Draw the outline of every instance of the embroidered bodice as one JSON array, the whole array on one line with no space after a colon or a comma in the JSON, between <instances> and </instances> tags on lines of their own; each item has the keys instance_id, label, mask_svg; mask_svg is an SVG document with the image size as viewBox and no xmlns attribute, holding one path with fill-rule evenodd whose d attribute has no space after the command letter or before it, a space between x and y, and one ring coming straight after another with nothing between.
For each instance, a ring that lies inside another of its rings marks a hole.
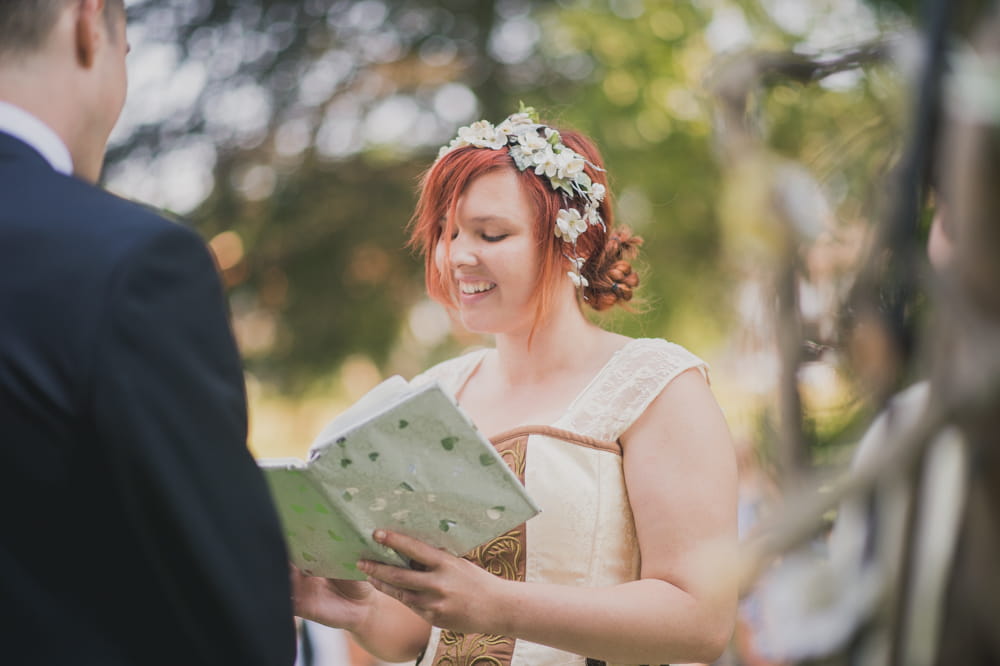
<instances>
[{"instance_id":1,"label":"embroidered bodice","mask_svg":"<svg viewBox=\"0 0 1000 666\"><path fill-rule=\"evenodd\" d=\"M596 446L538 434L493 442L543 512L520 527L476 549L466 557L490 571L509 579L589 587L613 585L639 578L639 550L623 472L621 450L617 442L672 379L688 369L697 368L707 377L707 365L681 346L659 339L633 339L616 352L557 420L549 424L532 424L567 430L604 443ZM524 641L498 636L457 634L435 628L420 666L516 666L585 665L585 657ZM488 350L477 350L438 365L414 379L415 383L435 381L455 396L479 366Z\"/></svg>"}]
</instances>

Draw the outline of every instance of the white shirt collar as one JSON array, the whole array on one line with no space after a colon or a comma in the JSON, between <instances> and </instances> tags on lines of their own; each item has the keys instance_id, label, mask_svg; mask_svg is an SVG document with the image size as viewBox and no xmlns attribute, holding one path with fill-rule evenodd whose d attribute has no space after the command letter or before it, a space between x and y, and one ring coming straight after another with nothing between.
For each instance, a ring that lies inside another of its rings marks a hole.
<instances>
[{"instance_id":1,"label":"white shirt collar","mask_svg":"<svg viewBox=\"0 0 1000 666\"><path fill-rule=\"evenodd\" d=\"M25 142L39 152L50 164L57 171L67 175L72 174L73 168L72 158L66 145L54 131L44 123L33 115L14 105L0 101L0 131L7 133Z\"/></svg>"}]
</instances>

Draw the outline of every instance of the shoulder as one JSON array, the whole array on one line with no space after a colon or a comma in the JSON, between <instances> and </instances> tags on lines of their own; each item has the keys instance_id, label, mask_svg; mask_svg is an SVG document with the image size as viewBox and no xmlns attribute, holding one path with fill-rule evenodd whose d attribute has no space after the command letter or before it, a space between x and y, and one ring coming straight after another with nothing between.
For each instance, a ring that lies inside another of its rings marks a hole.
<instances>
[{"instance_id":1,"label":"shoulder","mask_svg":"<svg viewBox=\"0 0 1000 666\"><path fill-rule=\"evenodd\" d=\"M647 440L653 443L665 440L671 441L670 449L689 447L696 452L710 445L708 440L726 444L722 451L731 453L731 444L724 415L709 386L707 364L694 354L680 346L662 341L650 355L649 369L636 371L649 377L643 398L636 406L637 416L623 436L623 449L635 449L636 441Z\"/></svg>"},{"instance_id":2,"label":"shoulder","mask_svg":"<svg viewBox=\"0 0 1000 666\"><path fill-rule=\"evenodd\" d=\"M479 348L436 364L413 378L410 384L421 385L436 381L447 391L453 394L457 392L466 379L478 365L489 350L485 348Z\"/></svg>"},{"instance_id":3,"label":"shoulder","mask_svg":"<svg viewBox=\"0 0 1000 666\"><path fill-rule=\"evenodd\" d=\"M153 209L125 199L77 178L57 173L46 164L39 166L21 160L15 165L0 162L0 198L8 205L0 206L0 244L6 252L0 253L1 263L16 264L37 291L57 283L68 301L94 300L105 296L130 275L150 271L160 276L196 275L207 276L215 272L214 263L205 243L194 230L164 216Z\"/></svg>"},{"instance_id":4,"label":"shoulder","mask_svg":"<svg viewBox=\"0 0 1000 666\"><path fill-rule=\"evenodd\" d=\"M689 374L707 390L708 366L703 360L680 345L658 338L638 338L628 340L616 351L585 392L572 407L569 422L573 428L599 439L616 440L626 432L670 386L681 384L671 394L684 393L688 379L678 382L681 375Z\"/></svg>"},{"instance_id":5,"label":"shoulder","mask_svg":"<svg viewBox=\"0 0 1000 666\"><path fill-rule=\"evenodd\" d=\"M5 232L12 238L36 246L40 260L49 257L61 263L68 260L75 271L105 267L166 237L175 243L187 246L204 246L203 242L193 230L151 208L123 198L77 178L58 173L49 168L28 164L19 169L1 168L0 194L12 204L0 212Z\"/></svg>"},{"instance_id":6,"label":"shoulder","mask_svg":"<svg viewBox=\"0 0 1000 666\"><path fill-rule=\"evenodd\" d=\"M78 270L95 271L116 282L133 274L149 272L160 276L181 275L216 275L215 265L204 239L194 229L178 220L168 218L160 211L71 178L65 178L67 194L65 207L72 206L71 211L51 212L50 219L69 245L62 254L73 257L68 259Z\"/></svg>"},{"instance_id":7,"label":"shoulder","mask_svg":"<svg viewBox=\"0 0 1000 666\"><path fill-rule=\"evenodd\" d=\"M204 246L204 242L193 229L176 220L168 219L163 213L145 205L125 199L114 194L68 177L68 200L74 202L71 217L75 219L79 235L101 243L111 251L140 250L146 246L161 243L166 239L178 244Z\"/></svg>"},{"instance_id":8,"label":"shoulder","mask_svg":"<svg viewBox=\"0 0 1000 666\"><path fill-rule=\"evenodd\" d=\"M630 371L634 370L647 377L660 380L664 386L677 376L690 369L697 369L705 381L709 381L709 366L705 361L681 345L659 338L637 338L629 341L619 352L619 364Z\"/></svg>"}]
</instances>

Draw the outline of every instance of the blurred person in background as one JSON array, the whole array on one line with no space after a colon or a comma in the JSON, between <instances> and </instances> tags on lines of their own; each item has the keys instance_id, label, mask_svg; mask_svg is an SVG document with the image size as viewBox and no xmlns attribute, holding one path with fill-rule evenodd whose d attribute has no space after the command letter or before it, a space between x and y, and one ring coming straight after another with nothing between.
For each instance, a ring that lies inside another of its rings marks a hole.
<instances>
[{"instance_id":1,"label":"blurred person in background","mask_svg":"<svg viewBox=\"0 0 1000 666\"><path fill-rule=\"evenodd\" d=\"M126 92L126 18L123 0L3 0L0 4L0 486L0 659L4 664L199 665L290 665L294 659L294 630L285 549L268 490L246 446L246 409L242 370L217 272L206 246L194 232L96 187L109 135L122 109Z\"/></svg>"},{"instance_id":2,"label":"blurred person in background","mask_svg":"<svg viewBox=\"0 0 1000 666\"><path fill-rule=\"evenodd\" d=\"M420 666L466 663L545 665L650 664L710 661L719 655L732 635L737 593L730 565L737 532L737 467L728 428L708 385L706 364L686 349L661 339L632 339L605 330L586 319L583 304L600 311L629 302L639 280L632 263L641 241L615 222L598 150L582 134L541 124L529 108L494 126L484 120L464 128L425 175L412 229L412 242L423 251L429 294L456 312L467 330L495 335L496 347L472 352L433 367L413 382L436 381L455 397L480 430L488 435L543 511L527 523L459 558L397 533L377 530L374 538L418 563L412 570L361 561L369 581L341 581L293 574L298 615L348 630L373 654L391 661L419 658ZM513 434L511 430L529 424L534 435Z\"/></svg>"},{"instance_id":3,"label":"blurred person in background","mask_svg":"<svg viewBox=\"0 0 1000 666\"><path fill-rule=\"evenodd\" d=\"M846 650L865 655L865 664L888 660L892 638L888 624L876 621L880 606L892 588L904 548L906 514L919 498L919 521L926 522L913 546L918 550L913 571L902 584L910 596L925 605L920 613L902 617L901 663L930 663L943 620L941 612L948 572L959 529L960 510L968 483L969 457L965 440L957 429L947 425L933 434L921 475L921 497L904 484L898 469L882 469L880 482L867 494L849 497L840 504L832 529L824 541L789 553L765 574L753 594L760 611L759 633L765 654L791 662L826 658ZM884 465L882 459L907 433L916 428L934 400L930 379L922 378L891 396L861 437L853 452L849 472ZM939 190L933 200L934 212L928 231L926 251L933 281L943 279L953 265L958 230L948 214L948 207Z\"/></svg>"}]
</instances>

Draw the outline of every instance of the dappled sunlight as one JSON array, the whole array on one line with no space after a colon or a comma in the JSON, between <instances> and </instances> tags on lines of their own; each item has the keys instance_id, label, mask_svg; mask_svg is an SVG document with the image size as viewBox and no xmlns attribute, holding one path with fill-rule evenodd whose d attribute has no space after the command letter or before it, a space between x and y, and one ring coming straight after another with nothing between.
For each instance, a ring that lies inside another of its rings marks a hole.
<instances>
[{"instance_id":1,"label":"dappled sunlight","mask_svg":"<svg viewBox=\"0 0 1000 666\"><path fill-rule=\"evenodd\" d=\"M426 298L421 265L405 243L419 179L457 127L481 118L497 122L524 102L540 110L543 119L593 136L607 164L617 220L646 239L636 266L641 279L636 315L595 318L610 329L632 336L664 337L692 349L712 366L712 387L755 480L756 523L775 513L784 493L842 472L863 433L890 393L927 371L922 324L930 315L931 291L908 292L905 307L892 300L929 270L920 251L899 265L902 245L920 247L929 219L912 219L905 240L884 238L914 121L910 116L923 61L909 3L887 0L707 0L691 3L639 0L467 3L385 0L217 3L135 0L129 68L133 89L112 145L104 180L113 191L189 217L210 244L229 294L234 330L246 365L251 411L251 447L258 457L302 456L321 427L384 377L398 373L409 379L430 365L490 341L464 331L453 313ZM842 590L829 570L811 577L790 558L791 568L777 575L778 616L804 601L794 588L815 587L817 599L841 593L850 613L867 612L875 602L861 577ZM948 94L967 99L980 122L990 120L990 98L976 72L949 80ZM834 614L800 635L801 643L837 643L852 630ZM828 505L808 542L822 550L837 507ZM751 577L751 565L711 562L727 575ZM864 288L885 302L862 304ZM876 279L903 283L893 293ZM816 638L828 624L840 631Z\"/></svg>"}]
</instances>

